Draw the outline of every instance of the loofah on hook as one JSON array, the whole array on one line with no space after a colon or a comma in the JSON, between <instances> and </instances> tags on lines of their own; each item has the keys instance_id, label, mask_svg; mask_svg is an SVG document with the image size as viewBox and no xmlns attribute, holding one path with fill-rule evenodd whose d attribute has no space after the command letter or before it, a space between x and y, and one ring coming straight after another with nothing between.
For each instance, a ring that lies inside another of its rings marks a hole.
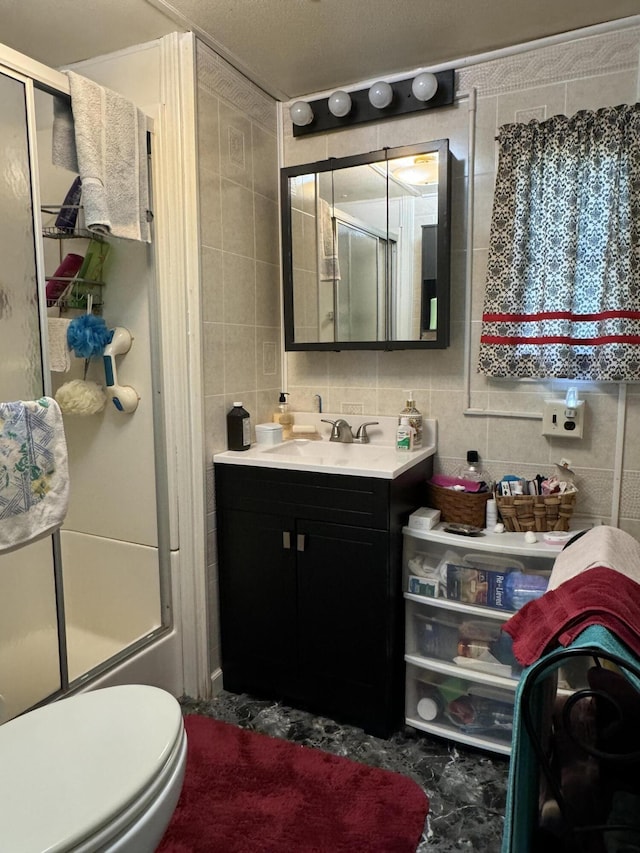
<instances>
[{"instance_id":1,"label":"loofah on hook","mask_svg":"<svg viewBox=\"0 0 640 853\"><path fill-rule=\"evenodd\" d=\"M103 387L94 382L82 380L73 380L62 385L55 394L55 399L63 414L92 415L103 410L107 401L107 397Z\"/></svg>"},{"instance_id":2,"label":"loofah on hook","mask_svg":"<svg viewBox=\"0 0 640 853\"><path fill-rule=\"evenodd\" d=\"M113 332L108 329L103 318L90 314L85 314L72 320L69 325L67 332L67 341L69 348L76 356L87 359L103 353L105 347L111 340Z\"/></svg>"}]
</instances>

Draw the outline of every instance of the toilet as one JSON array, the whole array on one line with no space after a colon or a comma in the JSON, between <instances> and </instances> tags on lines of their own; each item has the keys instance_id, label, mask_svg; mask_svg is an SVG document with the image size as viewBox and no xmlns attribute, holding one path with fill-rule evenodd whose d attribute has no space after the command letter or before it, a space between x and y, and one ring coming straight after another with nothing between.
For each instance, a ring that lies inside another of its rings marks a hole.
<instances>
[{"instance_id":1,"label":"toilet","mask_svg":"<svg viewBox=\"0 0 640 853\"><path fill-rule=\"evenodd\" d=\"M20 853L154 853L174 812L182 786L186 762L186 739L179 702L165 690L145 685L127 685L105 688L59 700L29 712L0 726L0 850Z\"/></svg>"}]
</instances>

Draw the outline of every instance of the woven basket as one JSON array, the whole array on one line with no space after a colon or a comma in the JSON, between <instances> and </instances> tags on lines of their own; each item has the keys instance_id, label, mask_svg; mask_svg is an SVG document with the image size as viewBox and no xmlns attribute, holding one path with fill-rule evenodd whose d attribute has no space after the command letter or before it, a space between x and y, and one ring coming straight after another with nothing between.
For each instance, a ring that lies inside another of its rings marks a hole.
<instances>
[{"instance_id":1,"label":"woven basket","mask_svg":"<svg viewBox=\"0 0 640 853\"><path fill-rule=\"evenodd\" d=\"M427 483L427 506L439 510L441 514L441 521L459 523L484 528L486 515L486 503L492 497L491 492L479 492L475 493L461 492Z\"/></svg>"},{"instance_id":2,"label":"woven basket","mask_svg":"<svg viewBox=\"0 0 640 853\"><path fill-rule=\"evenodd\" d=\"M547 531L568 531L576 500L576 492L545 496L538 495L534 496L527 495L519 496L496 496L497 507L507 531L523 532L530 531L542 532Z\"/></svg>"}]
</instances>

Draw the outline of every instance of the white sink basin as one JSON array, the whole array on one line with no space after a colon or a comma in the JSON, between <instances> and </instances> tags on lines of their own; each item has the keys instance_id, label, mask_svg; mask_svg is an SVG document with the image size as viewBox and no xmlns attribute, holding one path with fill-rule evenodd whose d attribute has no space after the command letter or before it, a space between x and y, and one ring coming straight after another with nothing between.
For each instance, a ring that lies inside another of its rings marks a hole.
<instances>
[{"instance_id":1,"label":"white sink basin","mask_svg":"<svg viewBox=\"0 0 640 853\"><path fill-rule=\"evenodd\" d=\"M346 475L393 479L423 460L435 454L435 445L430 445L419 450L409 452L397 451L393 445L374 445L344 444L325 440L302 440L289 441L273 446L263 446L253 445L248 451L228 451L214 455L214 462L317 472L336 473Z\"/></svg>"},{"instance_id":2,"label":"white sink basin","mask_svg":"<svg viewBox=\"0 0 640 853\"><path fill-rule=\"evenodd\" d=\"M294 439L265 449L263 452L273 454L279 457L284 456L302 457L308 459L347 460L359 459L368 460L383 454L390 449L382 446L340 443L323 440Z\"/></svg>"}]
</instances>

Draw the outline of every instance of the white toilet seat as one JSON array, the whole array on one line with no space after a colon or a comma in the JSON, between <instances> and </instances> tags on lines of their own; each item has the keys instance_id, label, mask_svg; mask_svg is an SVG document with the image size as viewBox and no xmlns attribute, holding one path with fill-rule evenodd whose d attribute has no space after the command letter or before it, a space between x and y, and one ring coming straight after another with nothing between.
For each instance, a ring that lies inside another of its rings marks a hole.
<instances>
[{"instance_id":1,"label":"white toilet seat","mask_svg":"<svg viewBox=\"0 0 640 853\"><path fill-rule=\"evenodd\" d=\"M128 849L119 840L140 823L161 809L174 808L181 787L186 755L186 738L179 704L170 694L160 689L143 685L125 685L95 691L54 702L0 726L0 806L1 848L12 853L89 853L100 850L115 851ZM139 846L139 850L154 850L153 846ZM166 826L167 819L160 830L160 837Z\"/></svg>"}]
</instances>

